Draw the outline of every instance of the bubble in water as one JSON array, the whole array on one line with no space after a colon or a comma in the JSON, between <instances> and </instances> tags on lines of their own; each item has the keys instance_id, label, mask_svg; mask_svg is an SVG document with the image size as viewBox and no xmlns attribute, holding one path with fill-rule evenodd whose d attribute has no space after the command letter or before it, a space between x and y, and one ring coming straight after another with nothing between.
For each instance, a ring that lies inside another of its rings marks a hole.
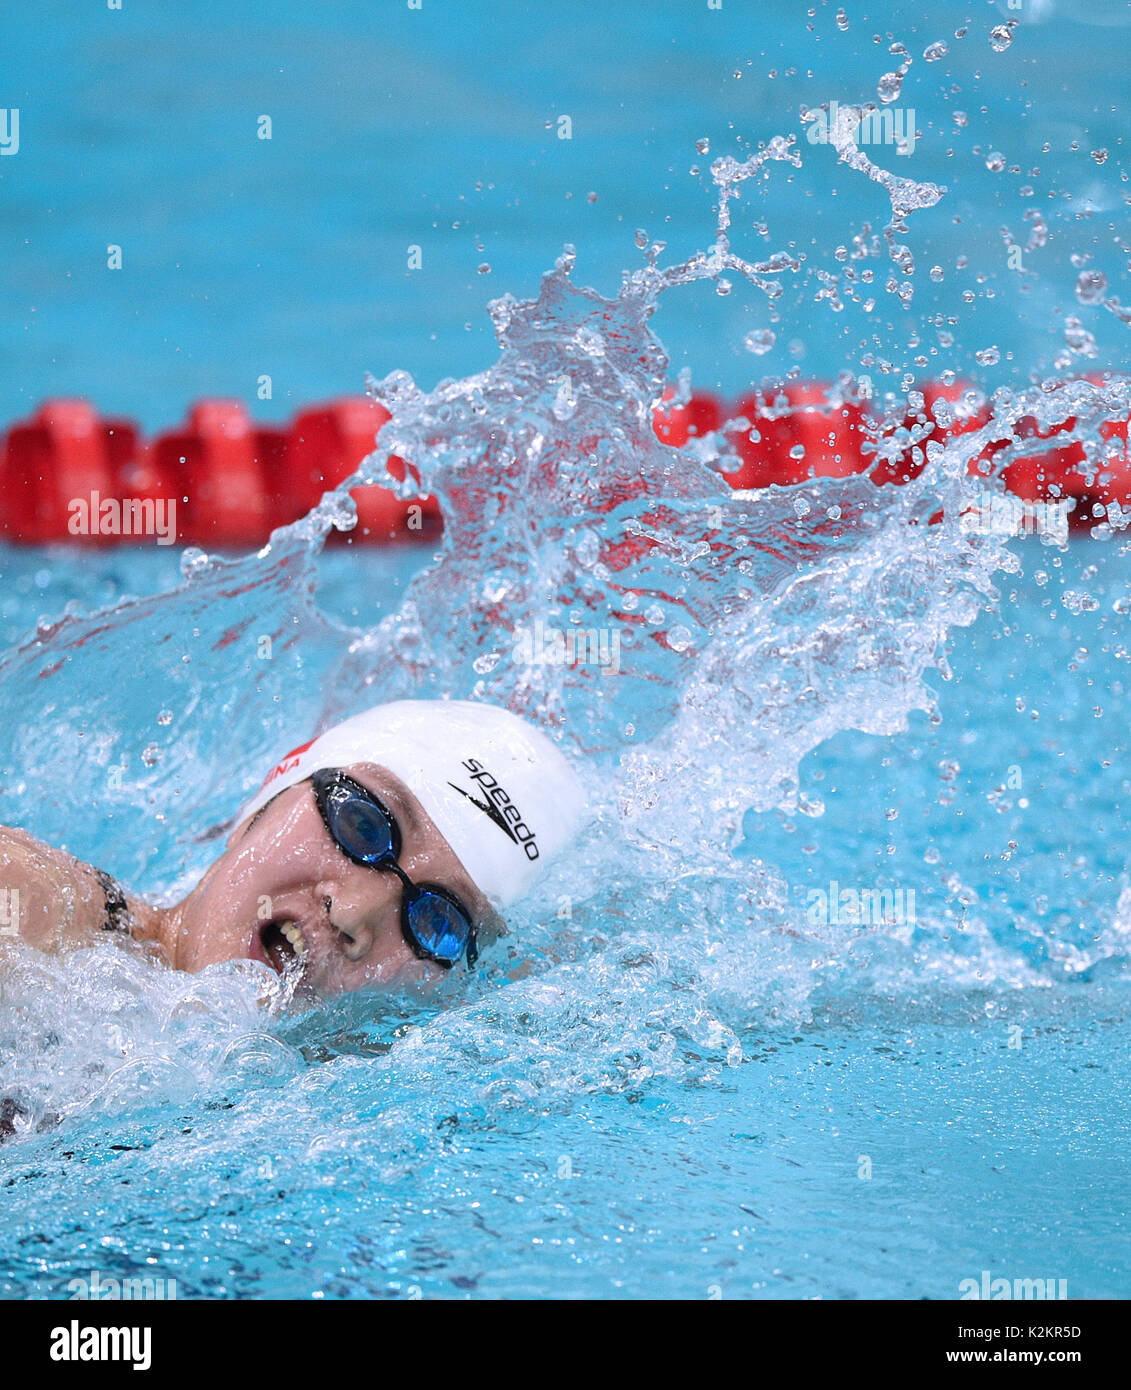
<instances>
[{"instance_id":1,"label":"bubble in water","mask_svg":"<svg viewBox=\"0 0 1131 1390\"><path fill-rule=\"evenodd\" d=\"M841 8L836 11L835 19L838 29L845 32L849 27L849 19L845 10Z\"/></svg>"},{"instance_id":2,"label":"bubble in water","mask_svg":"<svg viewBox=\"0 0 1131 1390\"><path fill-rule=\"evenodd\" d=\"M977 361L984 366L992 366L997 365L1000 361L1000 352L997 346L995 345L976 352L975 356Z\"/></svg>"},{"instance_id":3,"label":"bubble in water","mask_svg":"<svg viewBox=\"0 0 1131 1390\"><path fill-rule=\"evenodd\" d=\"M940 60L948 54L948 47L946 43L942 41L938 41L931 44L924 50L923 56L926 62L932 62Z\"/></svg>"},{"instance_id":4,"label":"bubble in water","mask_svg":"<svg viewBox=\"0 0 1131 1390\"><path fill-rule=\"evenodd\" d=\"M955 125L959 127L965 127L968 121L968 117L966 112L959 110L952 111L952 119Z\"/></svg>"},{"instance_id":5,"label":"bubble in water","mask_svg":"<svg viewBox=\"0 0 1131 1390\"><path fill-rule=\"evenodd\" d=\"M771 329L756 329L746 334L743 340L744 348L755 355L763 355L771 350L776 342L776 335Z\"/></svg>"},{"instance_id":6,"label":"bubble in water","mask_svg":"<svg viewBox=\"0 0 1131 1390\"><path fill-rule=\"evenodd\" d=\"M944 272L942 266L936 265L929 270L929 278L935 282L942 282L944 278Z\"/></svg>"},{"instance_id":7,"label":"bubble in water","mask_svg":"<svg viewBox=\"0 0 1131 1390\"><path fill-rule=\"evenodd\" d=\"M1091 156L1097 164L1101 165L1105 163L1109 156L1109 151L1102 147L1091 152Z\"/></svg>"},{"instance_id":8,"label":"bubble in water","mask_svg":"<svg viewBox=\"0 0 1131 1390\"><path fill-rule=\"evenodd\" d=\"M896 100L901 94L903 78L903 73L898 71L890 71L881 77L877 85L877 94L883 103L888 104Z\"/></svg>"},{"instance_id":9,"label":"bubble in water","mask_svg":"<svg viewBox=\"0 0 1131 1390\"><path fill-rule=\"evenodd\" d=\"M154 766L158 762L160 755L160 751L159 746L155 743L149 743L143 750L141 756L142 761L145 766L150 767Z\"/></svg>"},{"instance_id":10,"label":"bubble in water","mask_svg":"<svg viewBox=\"0 0 1131 1390\"><path fill-rule=\"evenodd\" d=\"M172 711L166 709L162 709L157 716L157 721L159 725L166 726L170 725L173 721L174 716Z\"/></svg>"},{"instance_id":11,"label":"bubble in water","mask_svg":"<svg viewBox=\"0 0 1131 1390\"><path fill-rule=\"evenodd\" d=\"M695 147L698 154L705 156L710 152L710 143L709 138L704 137L695 142Z\"/></svg>"},{"instance_id":12,"label":"bubble in water","mask_svg":"<svg viewBox=\"0 0 1131 1390\"><path fill-rule=\"evenodd\" d=\"M483 275L491 273L491 267L489 263L483 262L476 268L479 274Z\"/></svg>"},{"instance_id":13,"label":"bubble in water","mask_svg":"<svg viewBox=\"0 0 1131 1390\"><path fill-rule=\"evenodd\" d=\"M1009 24L995 26L990 32L990 44L995 52L1003 52L1010 47L1013 37L1013 26Z\"/></svg>"},{"instance_id":14,"label":"bubble in water","mask_svg":"<svg viewBox=\"0 0 1131 1390\"><path fill-rule=\"evenodd\" d=\"M1005 156L998 151L992 151L986 156L985 163L987 169L994 172L999 172L1005 168L1006 162Z\"/></svg>"},{"instance_id":15,"label":"bubble in water","mask_svg":"<svg viewBox=\"0 0 1131 1390\"><path fill-rule=\"evenodd\" d=\"M688 649L692 643L692 635L687 627L681 625L672 628L668 634L668 645L677 652L682 652Z\"/></svg>"}]
</instances>

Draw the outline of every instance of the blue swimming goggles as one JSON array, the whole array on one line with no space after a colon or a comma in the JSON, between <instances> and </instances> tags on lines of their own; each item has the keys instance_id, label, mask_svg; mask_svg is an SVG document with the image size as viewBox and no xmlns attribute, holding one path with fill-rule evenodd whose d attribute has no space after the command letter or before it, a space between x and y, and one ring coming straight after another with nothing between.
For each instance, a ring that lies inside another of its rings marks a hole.
<instances>
[{"instance_id":1,"label":"blue swimming goggles","mask_svg":"<svg viewBox=\"0 0 1131 1390\"><path fill-rule=\"evenodd\" d=\"M322 769L313 774L312 781L318 809L330 835L339 850L354 863L395 874L402 884L401 925L405 940L418 958L426 959L448 969L464 955L470 969L478 955L475 923L458 899L438 885L413 883L397 863L402 846L400 829L393 815L374 794L338 769Z\"/></svg>"}]
</instances>

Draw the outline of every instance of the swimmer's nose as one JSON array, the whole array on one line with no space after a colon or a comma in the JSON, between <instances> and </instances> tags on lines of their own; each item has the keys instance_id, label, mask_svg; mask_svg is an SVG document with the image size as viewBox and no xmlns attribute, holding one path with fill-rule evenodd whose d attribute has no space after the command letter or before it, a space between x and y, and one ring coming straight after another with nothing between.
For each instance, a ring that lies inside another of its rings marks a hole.
<instances>
[{"instance_id":1,"label":"swimmer's nose","mask_svg":"<svg viewBox=\"0 0 1131 1390\"><path fill-rule=\"evenodd\" d=\"M343 953L352 963L366 958L372 948L376 935L372 920L372 904L366 905L353 901L345 894L327 895L322 898L329 924L340 940Z\"/></svg>"}]
</instances>

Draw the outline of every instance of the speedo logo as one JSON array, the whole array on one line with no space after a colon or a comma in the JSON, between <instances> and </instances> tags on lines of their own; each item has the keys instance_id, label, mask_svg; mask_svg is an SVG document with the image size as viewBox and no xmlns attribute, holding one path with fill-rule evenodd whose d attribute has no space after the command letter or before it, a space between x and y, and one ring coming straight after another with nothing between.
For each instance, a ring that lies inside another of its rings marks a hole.
<instances>
[{"instance_id":1,"label":"speedo logo","mask_svg":"<svg viewBox=\"0 0 1131 1390\"><path fill-rule=\"evenodd\" d=\"M521 846L529 861L536 861L540 854L534 832L526 825L517 807L492 774L487 771L478 760L470 758L463 761L462 766L467 770L486 799L482 801L461 787L449 782L449 786L461 794L486 815L517 845Z\"/></svg>"}]
</instances>

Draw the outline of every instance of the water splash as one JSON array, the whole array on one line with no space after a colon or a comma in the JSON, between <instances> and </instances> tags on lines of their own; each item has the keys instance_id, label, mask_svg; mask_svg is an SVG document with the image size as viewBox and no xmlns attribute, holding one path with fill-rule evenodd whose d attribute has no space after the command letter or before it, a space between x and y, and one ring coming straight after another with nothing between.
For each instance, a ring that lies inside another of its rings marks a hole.
<instances>
[{"instance_id":1,"label":"water splash","mask_svg":"<svg viewBox=\"0 0 1131 1390\"><path fill-rule=\"evenodd\" d=\"M101 860L113 824L111 869L171 896L187 887L217 850L219 836L278 748L379 699L438 695L499 701L543 724L581 760L595 810L590 836L516 918L509 943L476 979L454 981L447 1010L355 1000L264 1032L261 969L238 966L186 981L120 952L14 965L0 1003L0 1089L23 1096L30 1129L52 1117L111 1111L131 1086L178 1098L232 1087L234 1070L302 1087L305 1062L358 1050L383 1057L371 1084L383 1095L395 1075L427 1112L421 1133L458 1091L471 1110L529 1112L580 1091L630 1086L656 1074L694 1082L742 1059L741 1032L757 1020L805 1018L817 991L857 963L860 980L1039 983L1041 966L986 928L944 945L944 923L861 935L846 925L816 926L797 908L783 867L736 853L749 810L820 813L800 792L801 760L840 731L901 732L914 711L936 712L927 674L944 668L942 641L995 599L995 576L1017 565L1001 536L970 536L960 519L988 484L969 465L992 446L995 475L1033 441L1022 420L1048 429L1067 420L1094 466L1103 468L1102 421L1129 406L1126 383L1066 382L1046 391L998 392L989 424L943 443L931 425L906 429L907 399L882 402L871 429L877 461L918 449L926 467L903 487L877 488L867 475L743 493L727 488L739 420L679 451L656 438L652 417L669 381L669 359L649 323L663 295L694 282L740 276L771 305L800 261L786 250L753 262L731 247L732 204L801 160L793 137L776 136L747 160L714 160L719 217L710 249L665 267L656 241L611 299L573 283L576 255L569 247L531 301L505 295L490 304L500 355L487 371L423 391L403 372L370 385L393 415L374 454L308 517L241 561L188 554L181 589L88 616L75 608L2 656L0 673L13 715L0 732L6 817L49 839L65 824L68 849ZM443 546L392 615L365 631L331 620L316 604L318 550L330 530L352 525L351 484L387 481L386 455L408 457L446 515ZM881 169L861 152L846 110L832 131L840 161L886 189L893 214L884 233L895 265L909 277L908 216L940 200L944 189ZM551 661L530 642L534 632L614 639L619 663ZM108 999L122 1020L105 1056L86 1034ZM83 980L89 983L70 1021L47 1022L48 1002ZM1082 961L1122 951L1100 934ZM829 395L834 412L852 403L846 386ZM468 1059L490 1064L468 1088Z\"/></svg>"}]
</instances>

